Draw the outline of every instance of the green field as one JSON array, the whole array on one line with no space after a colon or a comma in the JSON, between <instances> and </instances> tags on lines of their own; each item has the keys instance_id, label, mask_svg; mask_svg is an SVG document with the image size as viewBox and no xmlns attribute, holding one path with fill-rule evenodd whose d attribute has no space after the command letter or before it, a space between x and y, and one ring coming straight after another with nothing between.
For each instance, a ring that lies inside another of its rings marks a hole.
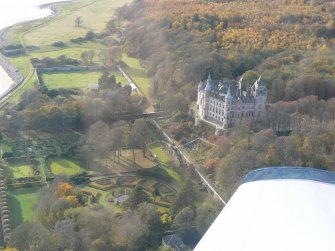
<instances>
[{"instance_id":1,"label":"green field","mask_svg":"<svg viewBox=\"0 0 335 251\"><path fill-rule=\"evenodd\" d=\"M67 159L65 159L61 157L50 157L46 160L46 164L49 165L51 170L53 174L58 175L58 174L73 175L80 173L81 169L80 166L73 162Z\"/></svg>"},{"instance_id":2,"label":"green field","mask_svg":"<svg viewBox=\"0 0 335 251\"><path fill-rule=\"evenodd\" d=\"M124 69L129 76L131 77L138 87L142 90L146 97L149 94L150 80L147 74L147 72L145 68L141 66L139 59L135 58L129 57L125 54L123 54L122 57L122 61L128 65L129 67Z\"/></svg>"},{"instance_id":3,"label":"green field","mask_svg":"<svg viewBox=\"0 0 335 251\"><path fill-rule=\"evenodd\" d=\"M92 30L96 32L100 32L104 30L106 22L110 20L115 9L131 2L130 0L83 0L78 2L68 3L63 5L63 11L61 15L55 18L49 18L52 22L47 22L32 29L24 37L25 44L40 45L47 45L57 41L62 41L66 42L73 38L86 35L87 31ZM77 16L81 16L83 22L80 27L76 27L74 21ZM98 13L98 15L92 15L92 13Z\"/></svg>"},{"instance_id":4,"label":"green field","mask_svg":"<svg viewBox=\"0 0 335 251\"><path fill-rule=\"evenodd\" d=\"M24 221L32 221L34 218L34 212L33 207L35 204L37 200L37 192L38 192L40 188L22 188L24 189L8 190L8 195L10 211L10 217L12 228L14 228L20 224Z\"/></svg>"},{"instance_id":5,"label":"green field","mask_svg":"<svg viewBox=\"0 0 335 251\"><path fill-rule=\"evenodd\" d=\"M102 72L96 71L90 71L86 72L66 72L58 73L60 72L54 73L43 73L41 76L45 84L49 89L66 88L78 88L87 89L88 85L93 83L96 84L98 83L98 79L102 76ZM116 82L127 83L124 77L120 73L115 71L110 73L116 76Z\"/></svg>"},{"instance_id":6,"label":"green field","mask_svg":"<svg viewBox=\"0 0 335 251\"><path fill-rule=\"evenodd\" d=\"M22 164L24 165L13 165L5 167L5 169L6 177L13 178L31 177L35 175L33 175L33 170L30 164L26 165Z\"/></svg>"}]
</instances>

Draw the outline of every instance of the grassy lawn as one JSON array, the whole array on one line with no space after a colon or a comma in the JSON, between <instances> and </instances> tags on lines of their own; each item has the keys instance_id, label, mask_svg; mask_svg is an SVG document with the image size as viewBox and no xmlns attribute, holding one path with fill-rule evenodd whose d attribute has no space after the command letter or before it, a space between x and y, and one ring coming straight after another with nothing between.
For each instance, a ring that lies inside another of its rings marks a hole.
<instances>
[{"instance_id":1,"label":"grassy lawn","mask_svg":"<svg viewBox=\"0 0 335 251\"><path fill-rule=\"evenodd\" d=\"M38 192L40 188L22 188L24 189L8 190L8 195L10 211L10 218L12 227L14 228L20 224L25 221L32 221L34 218L34 212L33 207L37 200L37 192Z\"/></svg>"},{"instance_id":2,"label":"grassy lawn","mask_svg":"<svg viewBox=\"0 0 335 251\"><path fill-rule=\"evenodd\" d=\"M35 175L33 175L33 170L31 166L31 165L27 164L29 165L13 165L5 167L5 169L6 177L15 178L27 177L31 177Z\"/></svg>"},{"instance_id":3,"label":"grassy lawn","mask_svg":"<svg viewBox=\"0 0 335 251\"><path fill-rule=\"evenodd\" d=\"M61 157L51 157L47 159L47 165L49 165L51 170L53 174L58 175L58 174L73 175L80 173L81 169L80 166L73 162L67 159L65 159Z\"/></svg>"},{"instance_id":4,"label":"grassy lawn","mask_svg":"<svg viewBox=\"0 0 335 251\"><path fill-rule=\"evenodd\" d=\"M23 76L26 77L29 73L31 71L32 67L30 60L31 59L27 56L19 56L17 57L13 57L9 58L9 61L18 68Z\"/></svg>"},{"instance_id":5,"label":"grassy lawn","mask_svg":"<svg viewBox=\"0 0 335 251\"><path fill-rule=\"evenodd\" d=\"M149 93L150 81L149 77L148 77L146 69L141 66L140 63L139 59L135 58L128 57L125 53L122 56L122 61L126 63L129 67L124 69L129 76L133 79L136 84L142 90L147 97Z\"/></svg>"},{"instance_id":6,"label":"grassy lawn","mask_svg":"<svg viewBox=\"0 0 335 251\"><path fill-rule=\"evenodd\" d=\"M166 153L162 146L158 144L154 144L150 149L152 153L156 155L158 160L159 160L171 177L178 183L179 183L182 181L182 177L180 173L175 170L171 168L170 159L169 155Z\"/></svg>"},{"instance_id":7,"label":"grassy lawn","mask_svg":"<svg viewBox=\"0 0 335 251\"><path fill-rule=\"evenodd\" d=\"M34 28L25 35L24 38L26 44L39 45L47 45L57 41L62 41L66 42L73 38L86 35L87 31L92 30L96 32L100 32L104 30L106 22L112 17L115 9L131 2L131 0L82 0L82 1L65 4L63 6L63 13L59 16L55 18L48 18L53 21L38 26ZM80 27L76 27L74 21L77 16L81 16L83 22ZM92 15L92 13L98 13L98 15Z\"/></svg>"},{"instance_id":8,"label":"grassy lawn","mask_svg":"<svg viewBox=\"0 0 335 251\"><path fill-rule=\"evenodd\" d=\"M96 71L90 71L88 72L74 72L52 73L44 73L42 74L42 78L45 84L49 89L62 88L80 88L85 89L89 86L87 85L93 83L98 83L98 79L102 76L102 72ZM119 72L115 71L115 73L113 70L112 74L115 75L116 79L117 82L126 83L128 82L124 79L124 78Z\"/></svg>"}]
</instances>

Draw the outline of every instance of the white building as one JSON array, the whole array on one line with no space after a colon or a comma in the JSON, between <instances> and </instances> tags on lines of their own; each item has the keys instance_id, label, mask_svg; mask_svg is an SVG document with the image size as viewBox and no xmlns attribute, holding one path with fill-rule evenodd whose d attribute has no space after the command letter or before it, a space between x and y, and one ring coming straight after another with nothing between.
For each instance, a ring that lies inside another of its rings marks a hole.
<instances>
[{"instance_id":1,"label":"white building","mask_svg":"<svg viewBox=\"0 0 335 251\"><path fill-rule=\"evenodd\" d=\"M287 167L260 168L250 172L211 226L193 251L270 251L335 251L335 173L309 168Z\"/></svg>"},{"instance_id":2,"label":"white building","mask_svg":"<svg viewBox=\"0 0 335 251\"><path fill-rule=\"evenodd\" d=\"M202 121L207 121L213 123L216 127L217 131L228 128L235 125L238 122L244 119L253 120L259 119L264 115L266 106L267 94L267 90L265 85L260 77L249 89L242 77L237 84L233 81L222 81L214 82L209 75L209 76L206 82L200 81L198 88L197 111L196 124L198 124Z\"/></svg>"}]
</instances>

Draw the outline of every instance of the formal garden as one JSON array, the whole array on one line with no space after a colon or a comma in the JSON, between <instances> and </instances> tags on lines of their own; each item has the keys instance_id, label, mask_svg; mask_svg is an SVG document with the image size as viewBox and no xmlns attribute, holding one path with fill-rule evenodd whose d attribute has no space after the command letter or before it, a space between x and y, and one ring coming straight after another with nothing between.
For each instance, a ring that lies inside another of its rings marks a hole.
<instances>
[{"instance_id":1,"label":"formal garden","mask_svg":"<svg viewBox=\"0 0 335 251\"><path fill-rule=\"evenodd\" d=\"M78 186L85 198L87 206L101 205L110 208L116 212L121 212L123 203L133 191L139 185L148 196L150 202L162 210L167 210L175 200L182 176L173 166L176 160L170 155L159 141L151 145L145 157L142 150L123 149L118 161L114 161L112 153L108 158L100 158L100 161L90 163L105 165L104 172L99 172L99 168L95 169L95 165L88 168L75 157L77 151L76 146L80 140L80 134L67 132L63 134L36 138L28 137L13 140L6 137L2 144L4 176L6 180L9 205L11 209L10 214L11 226L14 227L25 221L33 220L33 207L37 199L38 191L57 175L66 175L71 177L71 181Z\"/></svg>"}]
</instances>

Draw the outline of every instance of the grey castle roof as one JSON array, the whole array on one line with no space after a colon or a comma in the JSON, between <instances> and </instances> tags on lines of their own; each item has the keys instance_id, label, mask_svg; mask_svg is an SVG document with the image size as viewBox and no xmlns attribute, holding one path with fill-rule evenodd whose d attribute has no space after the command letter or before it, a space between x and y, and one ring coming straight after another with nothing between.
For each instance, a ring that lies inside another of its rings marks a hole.
<instances>
[{"instance_id":1,"label":"grey castle roof","mask_svg":"<svg viewBox=\"0 0 335 251\"><path fill-rule=\"evenodd\" d=\"M213 82L211 78L210 74L209 74L205 88L205 91L211 91L213 88Z\"/></svg>"},{"instance_id":2,"label":"grey castle roof","mask_svg":"<svg viewBox=\"0 0 335 251\"><path fill-rule=\"evenodd\" d=\"M227 98L233 99L234 102L238 101L247 102L245 103L253 102L255 97L251 95L250 91L246 91L245 85L242 78L240 80L239 85L237 85L236 81L232 80L225 79L225 80L216 81L211 79L210 74L208 78L205 82L201 81L200 80L198 87L199 91L206 91L209 95L209 96L223 101Z\"/></svg>"}]
</instances>

